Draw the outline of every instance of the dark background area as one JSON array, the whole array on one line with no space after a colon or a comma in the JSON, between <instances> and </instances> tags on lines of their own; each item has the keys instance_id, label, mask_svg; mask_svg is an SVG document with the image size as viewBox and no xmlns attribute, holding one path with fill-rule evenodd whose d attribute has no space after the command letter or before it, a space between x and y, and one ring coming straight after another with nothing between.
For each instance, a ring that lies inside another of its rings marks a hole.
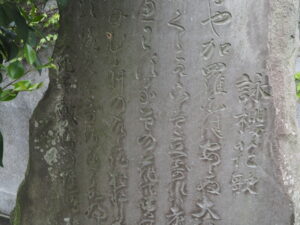
<instances>
[{"instance_id":1,"label":"dark background area","mask_svg":"<svg viewBox=\"0 0 300 225\"><path fill-rule=\"evenodd\" d=\"M10 225L9 219L1 217L0 218L0 225Z\"/></svg>"}]
</instances>

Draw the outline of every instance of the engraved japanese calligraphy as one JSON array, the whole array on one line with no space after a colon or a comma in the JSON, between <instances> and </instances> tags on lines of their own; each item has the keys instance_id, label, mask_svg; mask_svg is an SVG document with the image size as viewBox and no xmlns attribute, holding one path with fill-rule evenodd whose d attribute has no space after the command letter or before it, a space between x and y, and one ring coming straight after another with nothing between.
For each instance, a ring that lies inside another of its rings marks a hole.
<instances>
[{"instance_id":1,"label":"engraved japanese calligraphy","mask_svg":"<svg viewBox=\"0 0 300 225\"><path fill-rule=\"evenodd\" d=\"M187 193L186 187L187 175L189 168L187 162L187 150L185 142L185 125L187 117L186 113L184 110L184 106L190 98L190 94L188 93L186 88L183 84L182 81L187 75L185 71L185 52L182 38L185 33L185 29L183 25L183 16L180 9L177 9L173 18L169 21L168 25L175 33L177 38L174 44L175 58L175 67L172 74L176 77L176 82L170 93L170 97L174 103L172 117L170 120L173 126L169 149L169 154L172 160L171 163L171 181L169 189L169 196L170 206L168 214L166 215L168 225L181 225L185 224L186 213L184 208L184 204Z\"/></svg>"},{"instance_id":2,"label":"engraved japanese calligraphy","mask_svg":"<svg viewBox=\"0 0 300 225\"><path fill-rule=\"evenodd\" d=\"M242 107L242 112L234 116L237 122L237 125L239 129L239 138L234 148L235 153L234 164L234 169L231 180L232 190L236 194L242 193L255 195L258 194L257 186L259 182L259 178L257 175L257 156L262 149L263 145L263 140L265 131L265 127L267 127L266 118L268 109L264 105L266 100L270 97L271 93L267 78L262 73L258 73L253 76L246 74L241 75L239 79L236 82L236 86L239 96L239 100ZM250 139L246 138L250 135Z\"/></svg>"},{"instance_id":3,"label":"engraved japanese calligraphy","mask_svg":"<svg viewBox=\"0 0 300 225\"><path fill-rule=\"evenodd\" d=\"M222 161L223 143L222 113L227 109L227 105L218 103L220 99L222 99L227 92L225 86L227 71L226 57L230 56L230 50L231 44L227 42L217 30L217 25L224 25L231 22L232 16L230 12L226 11L217 11L214 15L212 14L213 8L211 1L208 1L209 13L209 18L201 22L202 26L210 25L212 31L216 38L212 36L210 40L203 42L201 48L201 59L203 60L204 66L201 71L205 82L207 100L202 108L204 112L204 117L201 130L201 135L199 147L201 162L206 164L206 173L205 177L201 178L196 188L199 194L192 216L199 224L218 224L217 221L222 220L222 218L215 203L215 199L221 196L222 190L218 174L218 169L221 165ZM217 6L223 1L215 1ZM220 61L215 61L218 57Z\"/></svg>"},{"instance_id":4,"label":"engraved japanese calligraphy","mask_svg":"<svg viewBox=\"0 0 300 225\"><path fill-rule=\"evenodd\" d=\"M139 188L142 195L139 204L141 215L138 224L141 225L152 225L156 224L157 198L158 174L157 175L155 153L157 145L157 141L152 130L156 125L155 111L154 111L153 106L155 103L156 94L152 87L153 80L159 78L159 74L157 70L157 65L159 62L158 54L152 51L156 51L152 46L151 40L152 42L153 31L152 27L155 21L155 15L157 14L156 7L156 1L152 0L144 0L139 12L142 18L140 22L143 28L141 40L141 45L143 49L143 55L142 62L138 67L136 73L136 78L139 82L139 119L143 126L143 132L137 139L137 143L139 144L141 151L142 159L139 170L140 180Z\"/></svg>"},{"instance_id":5,"label":"engraved japanese calligraphy","mask_svg":"<svg viewBox=\"0 0 300 225\"><path fill-rule=\"evenodd\" d=\"M297 158L296 133L292 128L296 124L293 120L291 101L285 102L292 91L282 91L281 86L287 88L291 74L292 48L291 43L295 43L298 6L291 0L244 0L171 0L167 1L151 0L79 0L69 2L62 11L61 29L55 53L58 57L59 73L51 72L49 89L32 118L32 148L28 176L19 201L21 205L21 225L227 225L293 225L297 214L291 198L295 194L292 187L297 181L289 171L289 158ZM274 14L273 10L286 13L281 22ZM284 57L275 57L280 52L284 52ZM292 26L287 22L295 18ZM275 46L274 41L283 41ZM279 32L279 37L273 35Z\"/></svg>"},{"instance_id":6,"label":"engraved japanese calligraphy","mask_svg":"<svg viewBox=\"0 0 300 225\"><path fill-rule=\"evenodd\" d=\"M128 201L127 197L128 179L128 161L125 148L124 150L124 143L127 133L124 120L124 113L126 112L127 102L124 92L124 88L126 79L126 71L122 66L122 59L119 54L123 50L126 39L126 33L118 32L119 26L124 26L124 21L128 19L123 10L115 8L117 9L112 9L111 14L108 19L111 29L109 33L107 33L107 40L109 44L108 51L113 60L112 66L108 71L107 79L109 84L111 95L109 99L110 113L111 149L108 157L109 170L108 173L109 194L106 196L109 198L110 206L106 208L111 212L112 218L110 218L112 225L125 225L125 213L126 205ZM101 214L99 215L102 220L106 219L105 209L98 206L98 210ZM101 202L101 194L96 201Z\"/></svg>"}]
</instances>

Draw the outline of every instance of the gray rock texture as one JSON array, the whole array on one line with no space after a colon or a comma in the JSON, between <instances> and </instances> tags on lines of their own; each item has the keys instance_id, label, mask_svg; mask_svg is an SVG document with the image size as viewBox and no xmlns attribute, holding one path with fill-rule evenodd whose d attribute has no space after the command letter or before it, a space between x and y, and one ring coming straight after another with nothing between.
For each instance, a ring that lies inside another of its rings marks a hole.
<instances>
[{"instance_id":1,"label":"gray rock texture","mask_svg":"<svg viewBox=\"0 0 300 225\"><path fill-rule=\"evenodd\" d=\"M31 93L21 93L14 101L8 102L1 102L0 113L0 129L4 136L4 147L5 151L4 156L4 168L0 168L0 214L10 215L9 214L15 205L17 190L24 177L27 166L29 154L29 120L37 104L44 94L48 86L49 81L48 76L48 69L44 69L41 74L34 72L29 73L24 79L32 80L34 82L42 82L45 84L39 90ZM51 57L53 51L53 47L49 47L48 49L43 49L40 53L40 58L44 63L48 62L48 58ZM48 0L43 10L46 12L57 8L56 0Z\"/></svg>"},{"instance_id":2,"label":"gray rock texture","mask_svg":"<svg viewBox=\"0 0 300 225\"><path fill-rule=\"evenodd\" d=\"M60 72L51 74L49 88L31 120L29 171L20 189L13 219L16 225L92 225L99 224L120 225L131 224L148 225L157 224L180 225L286 225L299 224L298 177L297 161L299 156L297 133L293 74L296 51L298 43L297 34L298 2L291 0L241 0L165 1L148 0L102 1L91 0L87 1L71 1L66 9L62 11L62 25L55 52Z\"/></svg>"},{"instance_id":3,"label":"gray rock texture","mask_svg":"<svg viewBox=\"0 0 300 225\"><path fill-rule=\"evenodd\" d=\"M298 128L300 125L300 102L298 98L297 105L297 114ZM298 57L296 59L296 72L299 72L300 70L300 58L298 53Z\"/></svg>"},{"instance_id":4,"label":"gray rock texture","mask_svg":"<svg viewBox=\"0 0 300 225\"><path fill-rule=\"evenodd\" d=\"M29 120L35 107L40 99L41 99L48 85L48 70L43 70L41 76L38 72L34 73L30 73L24 80L28 79L34 82L43 82L44 84L42 88L34 92L26 93L21 93L14 101L8 102L1 102L0 113L0 128L4 137L4 168L0 168L0 213L8 215L15 206L16 196L18 188L24 178L27 166L29 153ZM42 52L41 58L44 60L51 55L52 49Z\"/></svg>"}]
</instances>

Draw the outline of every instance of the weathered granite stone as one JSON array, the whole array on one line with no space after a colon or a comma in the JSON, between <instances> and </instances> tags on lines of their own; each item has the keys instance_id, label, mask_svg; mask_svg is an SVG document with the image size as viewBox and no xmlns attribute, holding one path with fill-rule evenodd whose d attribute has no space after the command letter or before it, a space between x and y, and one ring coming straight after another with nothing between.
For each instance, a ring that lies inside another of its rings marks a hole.
<instances>
[{"instance_id":1,"label":"weathered granite stone","mask_svg":"<svg viewBox=\"0 0 300 225\"><path fill-rule=\"evenodd\" d=\"M297 134L292 74L297 34L298 2L291 0L233 0L163 1L151 0L101 1L91 0L87 1L70 1L69 5L62 13L62 26L55 53L60 68L58 74L52 74L48 92L31 119L30 154L27 178L20 190L14 219L15 224L30 225L91 225L98 224L121 225L130 224L148 225L157 224L180 225L287 225L298 224L297 204L298 192L293 190L298 186L296 165L297 153Z\"/></svg>"},{"instance_id":2,"label":"weathered granite stone","mask_svg":"<svg viewBox=\"0 0 300 225\"><path fill-rule=\"evenodd\" d=\"M20 93L14 101L6 102L1 102L0 113L0 129L4 136L4 168L0 168L0 215L2 214L9 215L12 210L15 206L16 197L18 188L23 180L25 174L28 161L29 151L29 120L35 108L47 89L49 81L48 76L48 69L43 69L41 75L37 72L31 72L24 78L32 81L33 82L43 82L43 87L38 90L31 93ZM48 48L42 49L39 53L40 60L44 63L48 62L48 58L52 56L53 48L54 47L50 46ZM57 9L57 5L56 0L48 0L43 10L46 12ZM1 220L0 225L4 224ZM3 82L10 82L8 80Z\"/></svg>"},{"instance_id":3,"label":"weathered granite stone","mask_svg":"<svg viewBox=\"0 0 300 225\"><path fill-rule=\"evenodd\" d=\"M44 84L42 88L34 92L22 93L13 101L9 102L1 102L0 113L0 128L4 138L4 167L0 169L0 214L4 214L9 215L9 214L15 205L17 190L24 177L28 161L29 151L29 120L35 107L47 88L49 80L48 79L48 70L43 70L41 74L37 72L32 72L25 78L33 81L34 82L43 82ZM42 52L40 56L43 61L47 60L54 48L50 48Z\"/></svg>"},{"instance_id":4,"label":"weathered granite stone","mask_svg":"<svg viewBox=\"0 0 300 225\"><path fill-rule=\"evenodd\" d=\"M297 118L298 126L300 126L300 102L298 98L297 109ZM298 54L298 57L296 59L296 72L300 72L300 58Z\"/></svg>"}]
</instances>

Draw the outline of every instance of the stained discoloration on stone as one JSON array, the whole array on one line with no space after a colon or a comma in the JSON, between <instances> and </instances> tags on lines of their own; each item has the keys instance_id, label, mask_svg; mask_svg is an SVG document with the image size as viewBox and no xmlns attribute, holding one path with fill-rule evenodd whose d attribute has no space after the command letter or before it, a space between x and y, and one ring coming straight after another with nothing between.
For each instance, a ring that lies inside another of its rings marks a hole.
<instances>
[{"instance_id":1,"label":"stained discoloration on stone","mask_svg":"<svg viewBox=\"0 0 300 225\"><path fill-rule=\"evenodd\" d=\"M53 147L49 149L44 156L44 158L49 166L51 166L56 163L58 162L58 150L54 147Z\"/></svg>"}]
</instances>

